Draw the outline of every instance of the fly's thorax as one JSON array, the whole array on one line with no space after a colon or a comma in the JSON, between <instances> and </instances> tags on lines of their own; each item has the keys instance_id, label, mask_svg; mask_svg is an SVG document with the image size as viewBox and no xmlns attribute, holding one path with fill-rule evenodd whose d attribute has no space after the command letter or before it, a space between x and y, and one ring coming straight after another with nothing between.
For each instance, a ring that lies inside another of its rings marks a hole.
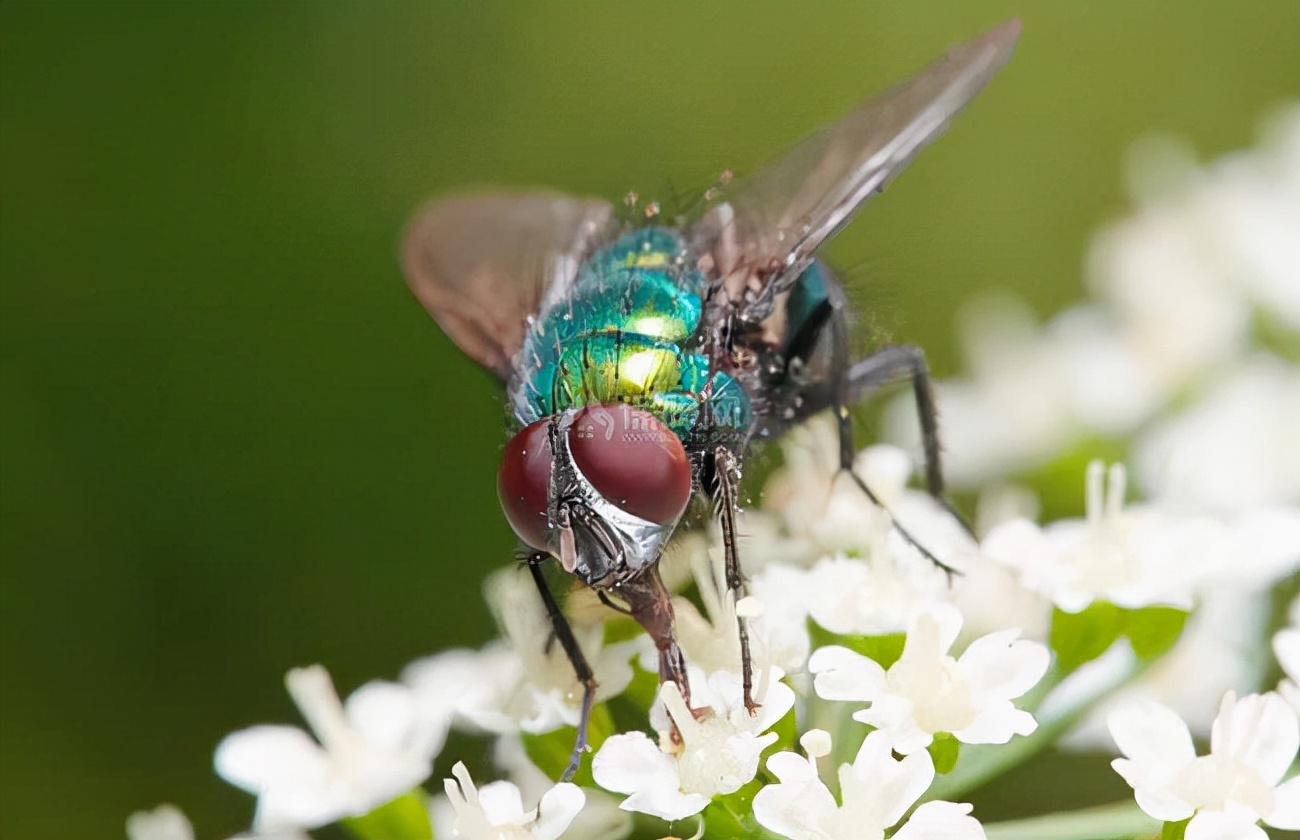
<instances>
[{"instance_id":1,"label":"fly's thorax","mask_svg":"<svg viewBox=\"0 0 1300 840\"><path fill-rule=\"evenodd\" d=\"M663 228L644 228L630 232L596 253L580 267L571 286L531 325L510 386L511 408L520 426L579 406L622 404L651 413L683 440L691 440L697 431L726 430L736 437L748 426L751 411L744 390L701 351L701 317L706 281L690 257L684 240L676 231Z\"/></svg>"}]
</instances>

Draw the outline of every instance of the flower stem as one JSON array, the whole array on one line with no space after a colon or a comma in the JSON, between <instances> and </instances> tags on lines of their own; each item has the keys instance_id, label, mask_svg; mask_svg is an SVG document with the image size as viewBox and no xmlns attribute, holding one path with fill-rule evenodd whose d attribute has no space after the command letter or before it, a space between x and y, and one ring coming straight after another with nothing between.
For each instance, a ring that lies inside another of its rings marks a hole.
<instances>
[{"instance_id":1,"label":"flower stem","mask_svg":"<svg viewBox=\"0 0 1300 840\"><path fill-rule=\"evenodd\" d=\"M1017 820L986 824L984 828L988 840L1095 840L1158 834L1161 823L1141 811L1134 802L1121 802L1095 807Z\"/></svg>"}]
</instances>

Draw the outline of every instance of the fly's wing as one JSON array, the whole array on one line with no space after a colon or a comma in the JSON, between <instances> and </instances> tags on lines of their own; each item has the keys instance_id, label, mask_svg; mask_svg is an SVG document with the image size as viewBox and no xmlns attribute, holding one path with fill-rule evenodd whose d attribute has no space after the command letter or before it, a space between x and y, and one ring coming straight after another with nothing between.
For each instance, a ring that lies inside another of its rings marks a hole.
<instances>
[{"instance_id":1,"label":"fly's wing","mask_svg":"<svg viewBox=\"0 0 1300 840\"><path fill-rule=\"evenodd\" d=\"M1020 32L1019 20L1011 20L950 51L907 82L858 107L839 122L814 134L784 157L741 183L724 203L712 207L694 227L693 242L707 271L723 281L722 288L745 320L756 322L768 316L776 295L790 286L811 261L817 248L844 226L864 200L884 187L926 144L933 140L1008 60Z\"/></svg>"},{"instance_id":2,"label":"fly's wing","mask_svg":"<svg viewBox=\"0 0 1300 840\"><path fill-rule=\"evenodd\" d=\"M522 345L529 317L551 301L572 278L581 260L615 228L613 209L608 202L575 198L556 193L472 194L434 202L414 217L406 232L400 260L411 290L455 344L470 357L503 378L510 377L512 360Z\"/></svg>"}]
</instances>

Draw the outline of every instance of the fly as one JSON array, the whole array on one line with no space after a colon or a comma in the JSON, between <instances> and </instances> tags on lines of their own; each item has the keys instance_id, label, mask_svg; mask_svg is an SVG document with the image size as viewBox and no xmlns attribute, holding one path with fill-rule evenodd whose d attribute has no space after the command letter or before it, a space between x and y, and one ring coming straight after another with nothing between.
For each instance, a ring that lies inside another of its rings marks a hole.
<instances>
[{"instance_id":1,"label":"fly","mask_svg":"<svg viewBox=\"0 0 1300 840\"><path fill-rule=\"evenodd\" d=\"M746 589L736 542L737 488L745 456L756 440L771 438L822 410L834 410L838 425L840 467L874 503L880 502L852 468L854 445L849 406L890 381L911 380L923 439L927 490L943 501L937 422L924 353L912 345L889 345L856 362L849 355L848 305L842 286L816 253L872 194L880 191L983 87L1008 60L1020 32L1019 21L1009 21L950 51L907 82L862 105L732 188L687 225L620 224L611 203L547 192L481 194L438 200L416 217L408 228L401 261L411 289L459 349L504 380L515 433L506 446L497 480L503 512L526 549L526 561L559 640L584 688L577 738L565 778L577 771L597 682L541 571L552 557L610 606L635 618L657 645L660 680L675 682L689 706L690 691L684 658L676 640L672 604L656 564L694 495L706 497L721 528L728 590L737 601ZM738 619L744 701L751 713L756 710L746 619ZM916 545L900 523L894 528Z\"/></svg>"}]
</instances>

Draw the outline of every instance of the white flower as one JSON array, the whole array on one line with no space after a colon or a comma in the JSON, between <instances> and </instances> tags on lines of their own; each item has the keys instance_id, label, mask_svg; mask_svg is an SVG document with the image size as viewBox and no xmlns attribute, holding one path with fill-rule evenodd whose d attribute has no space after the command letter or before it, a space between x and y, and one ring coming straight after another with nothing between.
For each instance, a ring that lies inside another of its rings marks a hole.
<instances>
[{"instance_id":1,"label":"white flower","mask_svg":"<svg viewBox=\"0 0 1300 840\"><path fill-rule=\"evenodd\" d=\"M751 717L744 707L740 677L726 672L715 673L706 681L694 680L692 701L709 712L699 719L687 707L675 683L665 683L659 696L681 739L678 744L673 737L672 726L665 726L658 745L640 731L608 737L592 761L593 778L605 789L630 795L619 807L675 821L702 811L714 795L732 793L754 778L762 751L777 739L776 733L762 734L791 710L795 693L781 681L778 669L757 674L756 698L762 704L757 715Z\"/></svg>"},{"instance_id":2,"label":"white flower","mask_svg":"<svg viewBox=\"0 0 1300 840\"><path fill-rule=\"evenodd\" d=\"M451 771L456 778L444 780L445 793L455 815L449 836L466 840L554 840L563 834L583 808L586 797L580 788L570 783L557 784L542 795L536 809L525 812L520 789L510 782L498 781L476 788L463 762L457 762Z\"/></svg>"},{"instance_id":3,"label":"white flower","mask_svg":"<svg viewBox=\"0 0 1300 840\"><path fill-rule=\"evenodd\" d=\"M974 547L959 523L926 493L907 488L913 469L912 459L904 450L888 445L869 446L856 454L853 470L885 507L876 506L857 484L839 468L837 429L829 416L816 418L790 431L782 447L786 464L768 480L763 496L764 509L779 516L789 539L777 541L776 549L786 553L785 563L807 565L826 555L843 554L907 562L915 558L928 568L933 567L894 527L895 520L948 565L957 565ZM769 545L758 550L769 562L776 556Z\"/></svg>"},{"instance_id":4,"label":"white flower","mask_svg":"<svg viewBox=\"0 0 1300 840\"><path fill-rule=\"evenodd\" d=\"M560 644L551 640L551 626L529 574L513 567L489 577L484 588L508 640L491 643L479 651L453 650L415 661L403 669L402 680L414 689L426 714L438 717L451 707L458 723L468 724L470 728L501 734L521 731L538 734L579 723L583 688ZM572 628L598 680L597 702L622 693L632 678L630 659L642 645L641 640L601 646L602 624Z\"/></svg>"},{"instance_id":5,"label":"white flower","mask_svg":"<svg viewBox=\"0 0 1300 840\"><path fill-rule=\"evenodd\" d=\"M1196 588L1210 570L1231 560L1241 545L1230 527L1207 516L1173 516L1152 508L1123 508L1126 478L1122 465L1112 465L1108 473L1098 461L1089 464L1086 477L1086 519L1062 520L1042 528L1021 519L994 528L982 544L987 555L1017 570L1025 587L1048 596L1060 609L1077 613L1097 599L1130 608L1161 604L1190 609Z\"/></svg>"},{"instance_id":6,"label":"white flower","mask_svg":"<svg viewBox=\"0 0 1300 840\"><path fill-rule=\"evenodd\" d=\"M190 822L181 810L174 805L163 804L151 811L141 811L131 814L126 823L126 834L130 840L194 840L195 836Z\"/></svg>"},{"instance_id":7,"label":"white flower","mask_svg":"<svg viewBox=\"0 0 1300 840\"><path fill-rule=\"evenodd\" d=\"M751 640L759 658L789 673L803 671L812 646L807 624L808 608L808 571L802 568L776 563L768 565L750 579L748 589L752 596L762 607L761 612L750 620Z\"/></svg>"},{"instance_id":8,"label":"white flower","mask_svg":"<svg viewBox=\"0 0 1300 840\"><path fill-rule=\"evenodd\" d=\"M1130 182L1140 206L1136 214L1102 235L1094 245L1092 283L1112 302L1126 322L1126 328L1157 348L1166 343L1173 351L1170 356L1212 365L1243 339L1251 306L1260 306L1293 329L1300 329L1300 244L1293 232L1300 227L1300 108L1292 105L1264 123L1262 148L1233 153L1201 169L1185 143L1155 138L1134 144ZM1153 189L1147 172L1173 173Z\"/></svg>"},{"instance_id":9,"label":"white flower","mask_svg":"<svg viewBox=\"0 0 1300 840\"><path fill-rule=\"evenodd\" d=\"M679 596L672 598L676 619L676 635L686 660L705 671L725 670L734 671L740 669L741 657L736 601L726 585L725 563L721 546L714 546L688 555L699 599L704 608L703 614L686 598ZM767 660L761 655L767 648L757 640L751 627L751 653L754 657L755 668L765 667ZM657 662L657 654L646 650L642 656Z\"/></svg>"},{"instance_id":10,"label":"white flower","mask_svg":"<svg viewBox=\"0 0 1300 840\"><path fill-rule=\"evenodd\" d=\"M949 605L937 604L919 612L912 621L900 659L887 670L868 658L841 646L824 647L814 653L808 667L816 674L815 691L822 699L871 702L870 708L855 713L853 718L890 733L896 751L906 755L926 749L935 734L947 732L966 743L1006 743L1015 734L1027 735L1037 727L1033 717L1010 702L1032 688L1045 674L1050 658L1047 649L1037 642L1018 640L1019 630L1003 630L974 640L958 660L947 654L961 629L962 615Z\"/></svg>"},{"instance_id":11,"label":"white flower","mask_svg":"<svg viewBox=\"0 0 1300 840\"><path fill-rule=\"evenodd\" d=\"M727 587L723 547L700 544L688 556L699 600L704 608L703 614L686 597L678 596L673 599L677 638L689 666L707 673L718 671L739 672L741 664L738 624L738 611L746 616L752 667L755 674L772 666L782 669L801 669L806 660L810 645L806 621L805 570L784 563L770 562L748 582L749 596L737 604ZM657 654L651 649L642 653L642 666L651 671L657 670Z\"/></svg>"},{"instance_id":12,"label":"white flower","mask_svg":"<svg viewBox=\"0 0 1300 840\"><path fill-rule=\"evenodd\" d=\"M133 813L126 822L126 833L129 840L194 840L195 836L191 823L181 810L174 805L163 804L151 811L142 811ZM254 834L240 834L230 840L310 840L308 835L296 829L281 829Z\"/></svg>"},{"instance_id":13,"label":"white flower","mask_svg":"<svg viewBox=\"0 0 1300 840\"><path fill-rule=\"evenodd\" d=\"M1111 766L1133 787L1138 805L1150 816L1170 823L1190 819L1185 836L1190 840L1216 840L1220 838L1266 840L1267 834L1255 824L1260 821L1281 829L1300 829L1300 776L1279 784L1300 747L1300 724L1295 713L1278 694L1250 695L1239 700L1229 691L1213 724L1209 755L1197 756L1188 727L1173 711L1157 703L1136 702L1113 713L1108 721L1111 733L1125 758L1114 759Z\"/></svg>"},{"instance_id":14,"label":"white flower","mask_svg":"<svg viewBox=\"0 0 1300 840\"><path fill-rule=\"evenodd\" d=\"M1052 612L1052 602L1042 594L1025 587L1014 569L985 555L980 555L967 564L960 575L954 578L950 593L944 599L958 608L964 617L962 638L968 640L994 631L1017 628L1025 638L1045 640L1050 628Z\"/></svg>"},{"instance_id":15,"label":"white flower","mask_svg":"<svg viewBox=\"0 0 1300 840\"><path fill-rule=\"evenodd\" d=\"M565 840L619 840L629 834L632 828L631 814L619 808L619 800L607 792L594 788L583 788L586 800L582 810L564 833ZM556 783L530 760L521 740L515 736L503 736L496 739L493 749L493 763L508 774L509 780L516 784L526 801L538 801Z\"/></svg>"},{"instance_id":16,"label":"white flower","mask_svg":"<svg viewBox=\"0 0 1300 840\"><path fill-rule=\"evenodd\" d=\"M936 400L944 420L945 473L954 485L972 487L985 480L1045 462L1092 429L1107 435L1127 433L1160 405L1162 395L1136 353L1100 306L1087 304L1068 309L1040 327L1025 302L1005 296L988 296L963 307L963 339L971 373L969 379L936 383ZM911 396L891 403L886 416L887 437L912 449L919 443Z\"/></svg>"},{"instance_id":17,"label":"white flower","mask_svg":"<svg viewBox=\"0 0 1300 840\"><path fill-rule=\"evenodd\" d=\"M881 635L905 631L910 617L920 606L946 594L947 586L945 573L927 561L901 563L888 556L873 553L869 559L857 559L839 555L821 560L808 572L805 592L808 614L819 625L836 634Z\"/></svg>"},{"instance_id":18,"label":"white flower","mask_svg":"<svg viewBox=\"0 0 1300 840\"><path fill-rule=\"evenodd\" d=\"M315 828L348 816L361 816L414 788L430 775L432 760L444 743L448 724L418 714L414 693L404 685L375 681L362 686L341 704L326 670L318 665L289 671L285 681L289 692L319 743L296 726L258 725L227 736L217 748L215 759L216 772L232 784L258 796L254 828L259 831L288 827Z\"/></svg>"},{"instance_id":19,"label":"white flower","mask_svg":"<svg viewBox=\"0 0 1300 840\"><path fill-rule=\"evenodd\" d=\"M1094 302L1067 310L1040 327L1025 303L1004 297L979 301L966 309L965 349L971 374L964 380L936 383L936 402L945 420L948 478L956 486L973 486L983 479L1045 463L1089 434L1125 436L1153 418L1202 376L1220 374L1248 353L1258 312L1283 330L1300 331L1300 197L1300 109L1292 104L1269 125L1261 148L1232 155L1200 168L1184 143L1147 140L1134 145L1130 181L1137 207L1132 215L1096 234L1085 265ZM1240 485L1255 495L1282 484L1294 491L1295 470L1286 473L1283 463L1256 462L1252 448L1265 449L1263 441L1248 437L1213 441L1211 453L1181 453L1223 465L1232 451L1246 451L1247 467L1260 467L1264 482L1254 486L1237 482L1241 465L1227 464L1232 471L1218 486L1218 500L1242 502L1227 487ZM887 438L914 447L918 435L910 395L892 403L886 416ZM1190 489L1171 476L1165 486L1198 492L1218 475L1211 469ZM1292 428L1277 418L1277 429Z\"/></svg>"},{"instance_id":20,"label":"white flower","mask_svg":"<svg viewBox=\"0 0 1300 840\"><path fill-rule=\"evenodd\" d=\"M1275 504L1295 504L1300 497L1300 370L1269 354L1258 354L1217 383L1188 410L1154 425L1140 436L1134 446L1134 461L1137 477L1150 496L1164 503L1195 510L1229 513Z\"/></svg>"},{"instance_id":21,"label":"white flower","mask_svg":"<svg viewBox=\"0 0 1300 840\"><path fill-rule=\"evenodd\" d=\"M754 818L764 827L792 840L882 840L890 827L898 823L934 780L934 768L929 753L922 751L898 760L892 758L889 738L884 732L872 732L866 737L853 763L839 767L840 805L818 775L815 760L829 751L828 744L812 745L806 736L803 743L811 755L806 759L793 752L780 752L768 758L767 767L780 781L758 790L753 801ZM919 840L942 837L946 840L982 840L985 835L980 822L969 816L972 806L932 800L919 806L905 823L890 835L895 840Z\"/></svg>"}]
</instances>

